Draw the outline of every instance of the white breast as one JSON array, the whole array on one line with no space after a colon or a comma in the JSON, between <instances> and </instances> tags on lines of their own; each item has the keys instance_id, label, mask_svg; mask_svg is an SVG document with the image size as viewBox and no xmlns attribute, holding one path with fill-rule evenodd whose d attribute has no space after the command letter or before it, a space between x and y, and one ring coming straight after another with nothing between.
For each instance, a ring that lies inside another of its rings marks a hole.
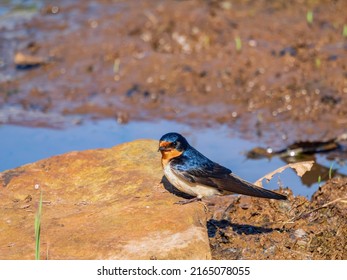
<instances>
[{"instance_id":1,"label":"white breast","mask_svg":"<svg viewBox=\"0 0 347 280\"><path fill-rule=\"evenodd\" d=\"M215 195L219 195L220 193L218 190L212 187L196 183L193 183L183 179L183 178L178 177L174 172L173 173L170 167L170 164L167 164L164 169L164 173L169 182L179 190L185 193L198 198L207 197Z\"/></svg>"}]
</instances>

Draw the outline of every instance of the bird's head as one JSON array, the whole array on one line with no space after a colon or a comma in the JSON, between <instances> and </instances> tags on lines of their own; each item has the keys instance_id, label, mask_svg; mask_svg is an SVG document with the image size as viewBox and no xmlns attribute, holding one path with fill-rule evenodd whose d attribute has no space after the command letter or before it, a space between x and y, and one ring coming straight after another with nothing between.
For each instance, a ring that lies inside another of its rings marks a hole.
<instances>
[{"instance_id":1,"label":"bird's head","mask_svg":"<svg viewBox=\"0 0 347 280\"><path fill-rule=\"evenodd\" d=\"M172 132L164 135L160 138L159 143L159 147L158 151L160 151L162 155L163 159L165 159L169 160L172 158L180 156L188 147L189 145L186 139L181 135L177 133Z\"/></svg>"}]
</instances>

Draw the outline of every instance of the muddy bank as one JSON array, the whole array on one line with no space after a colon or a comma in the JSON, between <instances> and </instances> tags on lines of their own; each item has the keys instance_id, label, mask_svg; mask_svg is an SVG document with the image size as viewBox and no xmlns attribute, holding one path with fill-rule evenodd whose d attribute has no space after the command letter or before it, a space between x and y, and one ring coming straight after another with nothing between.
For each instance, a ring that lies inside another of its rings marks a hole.
<instances>
[{"instance_id":1,"label":"muddy bank","mask_svg":"<svg viewBox=\"0 0 347 280\"><path fill-rule=\"evenodd\" d=\"M242 197L236 200L229 213L223 213L223 206L210 206L211 216L208 225L212 255L214 259L332 259L347 259L347 179L335 179L329 181L314 194L311 202L303 197L294 197L290 195L289 201L281 202ZM225 201L225 208L231 201Z\"/></svg>"},{"instance_id":2,"label":"muddy bank","mask_svg":"<svg viewBox=\"0 0 347 280\"><path fill-rule=\"evenodd\" d=\"M84 117L113 118L122 123L137 119L153 120L162 118L200 125L227 124L246 138L260 138L264 142L279 146L299 140L331 138L344 132L347 121L346 98L346 39L342 34L345 23L346 1L291 1L291 5L286 1L160 1L111 1L103 0L96 3L87 1L60 1L58 5L42 5L32 16L14 20L12 24L4 24L4 15L0 27L0 108L6 112L1 115L1 123L10 123L50 126L56 115L80 115ZM29 69L15 68L14 57L19 52L42 59L45 63ZM37 122L32 118L30 124L25 121L27 114L32 116L33 112L43 113L51 117ZM313 19L311 23L307 19L307 11L312 11Z\"/></svg>"}]
</instances>

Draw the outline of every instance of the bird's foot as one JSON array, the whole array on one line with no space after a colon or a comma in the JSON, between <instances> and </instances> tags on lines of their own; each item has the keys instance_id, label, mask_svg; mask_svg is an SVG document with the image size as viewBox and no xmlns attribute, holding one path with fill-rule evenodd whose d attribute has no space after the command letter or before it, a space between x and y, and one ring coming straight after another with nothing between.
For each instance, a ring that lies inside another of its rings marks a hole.
<instances>
[{"instance_id":1,"label":"bird's foot","mask_svg":"<svg viewBox=\"0 0 347 280\"><path fill-rule=\"evenodd\" d=\"M201 198L195 197L193 198L184 200L180 200L180 201L173 203L176 204L183 205L191 203L197 201L201 201Z\"/></svg>"},{"instance_id":2,"label":"bird's foot","mask_svg":"<svg viewBox=\"0 0 347 280\"><path fill-rule=\"evenodd\" d=\"M208 211L208 207L204 201L201 198L195 197L191 199L182 200L174 203L175 204L183 205L194 202L198 202L202 204L204 207L205 213L209 212Z\"/></svg>"}]
</instances>

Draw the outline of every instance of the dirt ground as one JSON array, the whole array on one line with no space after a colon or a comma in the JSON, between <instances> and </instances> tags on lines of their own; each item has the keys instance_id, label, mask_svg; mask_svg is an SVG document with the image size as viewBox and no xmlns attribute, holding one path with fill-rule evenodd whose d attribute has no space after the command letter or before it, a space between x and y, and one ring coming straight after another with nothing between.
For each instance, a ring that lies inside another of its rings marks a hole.
<instances>
[{"instance_id":1,"label":"dirt ground","mask_svg":"<svg viewBox=\"0 0 347 280\"><path fill-rule=\"evenodd\" d=\"M347 1L304 1L215 1L211 0L171 1L148 0L142 1L62 1L57 4L45 4L35 12L16 10L0 18L0 123L55 127L58 116L81 116L85 118L113 118L122 124L134 120L150 120L167 119L199 126L209 126L224 124L239 132L243 138L256 139L273 147L281 147L296 141L329 139L346 132L347 118L347 30ZM282 203L252 199L252 204L238 202L225 221L213 218L209 223L214 258L245 258L346 259L346 204L340 201L318 210L313 209L346 194L346 181L335 180L329 183L322 193L318 192L310 203L299 197ZM242 249L254 239L254 248ZM264 214L262 204L271 204ZM313 210L309 215L299 216Z\"/></svg>"},{"instance_id":2,"label":"dirt ground","mask_svg":"<svg viewBox=\"0 0 347 280\"><path fill-rule=\"evenodd\" d=\"M287 189L290 200L282 202L246 197L242 197L236 200L226 213L224 211L230 203L230 199L224 199L224 205L219 203L209 207L211 215L208 226L213 259L338 259L347 259L347 225L346 221L347 209L347 179L335 179L330 181L316 192L310 202L304 197L293 197Z\"/></svg>"}]
</instances>

